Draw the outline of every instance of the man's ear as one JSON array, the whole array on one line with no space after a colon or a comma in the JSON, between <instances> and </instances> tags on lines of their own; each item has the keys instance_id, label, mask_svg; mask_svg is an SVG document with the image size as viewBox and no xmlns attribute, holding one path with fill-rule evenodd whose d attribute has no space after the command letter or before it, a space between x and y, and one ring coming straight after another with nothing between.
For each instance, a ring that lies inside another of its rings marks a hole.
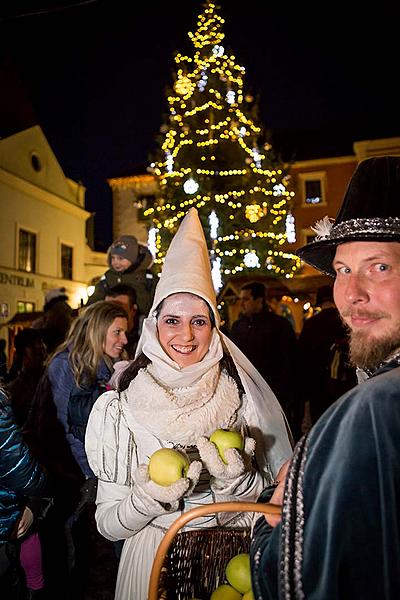
<instances>
[{"instance_id":1,"label":"man's ear","mask_svg":"<svg viewBox=\"0 0 400 600\"><path fill-rule=\"evenodd\" d=\"M132 313L135 314L137 313L138 309L138 305L136 304L135 303L132 307Z\"/></svg>"}]
</instances>

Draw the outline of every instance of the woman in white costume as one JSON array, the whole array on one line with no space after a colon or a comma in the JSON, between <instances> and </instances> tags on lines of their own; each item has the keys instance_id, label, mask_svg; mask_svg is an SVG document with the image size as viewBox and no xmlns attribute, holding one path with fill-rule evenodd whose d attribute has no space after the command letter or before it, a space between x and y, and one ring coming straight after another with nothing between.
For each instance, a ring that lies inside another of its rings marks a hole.
<instances>
[{"instance_id":1,"label":"woman in white costume","mask_svg":"<svg viewBox=\"0 0 400 600\"><path fill-rule=\"evenodd\" d=\"M169 248L150 312L144 324L135 359L119 377L119 392L107 391L96 402L90 416L86 436L86 450L90 466L98 478L96 519L99 531L109 540L125 539L116 585L115 600L146 600L150 573L155 553L166 529L182 512L204 503L231 500L256 501L265 486L271 483L282 464L292 453L286 421L279 404L268 385L235 345L218 330L219 319L205 238L196 209L191 209L185 217ZM163 446L185 451L191 462L187 476L168 487L160 486L149 480L147 464L152 453ZM207 438L218 428L232 428L240 431L245 439L245 451L227 450L228 464L222 462L215 447ZM241 513L206 517L190 522L185 529L222 526L231 527L251 527L251 515Z\"/></svg>"}]
</instances>

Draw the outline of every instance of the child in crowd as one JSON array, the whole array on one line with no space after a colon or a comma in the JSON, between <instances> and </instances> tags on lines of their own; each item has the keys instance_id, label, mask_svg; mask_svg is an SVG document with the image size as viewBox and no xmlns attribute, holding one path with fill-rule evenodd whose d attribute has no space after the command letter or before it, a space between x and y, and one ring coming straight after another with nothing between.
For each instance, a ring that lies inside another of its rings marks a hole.
<instances>
[{"instance_id":1,"label":"child in crowd","mask_svg":"<svg viewBox=\"0 0 400 600\"><path fill-rule=\"evenodd\" d=\"M100 300L104 300L110 289L118 285L123 284L132 287L136 290L138 308L142 315L147 316L149 310L152 304L157 278L150 269L153 262L152 255L146 246L138 241L133 235L122 235L111 244L107 256L109 268L97 283L93 295L88 299L88 304L92 304Z\"/></svg>"}]
</instances>

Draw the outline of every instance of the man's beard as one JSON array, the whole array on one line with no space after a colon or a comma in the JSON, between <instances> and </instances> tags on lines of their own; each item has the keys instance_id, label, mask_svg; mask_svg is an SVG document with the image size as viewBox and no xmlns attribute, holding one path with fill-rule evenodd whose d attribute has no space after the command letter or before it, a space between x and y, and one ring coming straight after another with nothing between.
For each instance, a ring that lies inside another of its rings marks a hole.
<instances>
[{"instance_id":1,"label":"man's beard","mask_svg":"<svg viewBox=\"0 0 400 600\"><path fill-rule=\"evenodd\" d=\"M384 337L380 338L370 337L366 331L356 330L350 332L350 361L353 366L368 370L374 371L386 359L395 351L400 348L400 327L391 334L388 334Z\"/></svg>"}]
</instances>

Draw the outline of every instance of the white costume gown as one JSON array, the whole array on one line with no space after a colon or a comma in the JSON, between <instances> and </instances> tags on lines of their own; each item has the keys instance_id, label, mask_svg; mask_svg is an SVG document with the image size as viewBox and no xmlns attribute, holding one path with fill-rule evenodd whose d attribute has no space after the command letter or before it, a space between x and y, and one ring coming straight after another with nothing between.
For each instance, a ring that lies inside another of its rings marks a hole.
<instances>
[{"instance_id":1,"label":"white costume gown","mask_svg":"<svg viewBox=\"0 0 400 600\"><path fill-rule=\"evenodd\" d=\"M98 486L96 519L99 531L109 540L125 539L117 579L115 600L146 600L151 567L156 551L165 531L181 513L176 511L152 518L148 516L148 509L136 495L133 474L139 464L147 464L152 453L161 447L173 447L173 443L159 439L138 423L129 407L128 394L123 392L119 398L117 391L103 393L94 405L88 423L86 438L86 448L89 464L98 478ZM217 501L234 500L256 501L265 486L273 476L272 471L264 466L264 476L256 471L245 474L241 480L231 483L216 496L207 484L205 491L195 491L190 497L185 499L185 511L199 505ZM251 526L251 515L228 515L206 517L190 522L185 529L220 525L246 527ZM237 424L247 435L257 438L258 419L254 404L244 396L242 407L237 415Z\"/></svg>"}]
</instances>

